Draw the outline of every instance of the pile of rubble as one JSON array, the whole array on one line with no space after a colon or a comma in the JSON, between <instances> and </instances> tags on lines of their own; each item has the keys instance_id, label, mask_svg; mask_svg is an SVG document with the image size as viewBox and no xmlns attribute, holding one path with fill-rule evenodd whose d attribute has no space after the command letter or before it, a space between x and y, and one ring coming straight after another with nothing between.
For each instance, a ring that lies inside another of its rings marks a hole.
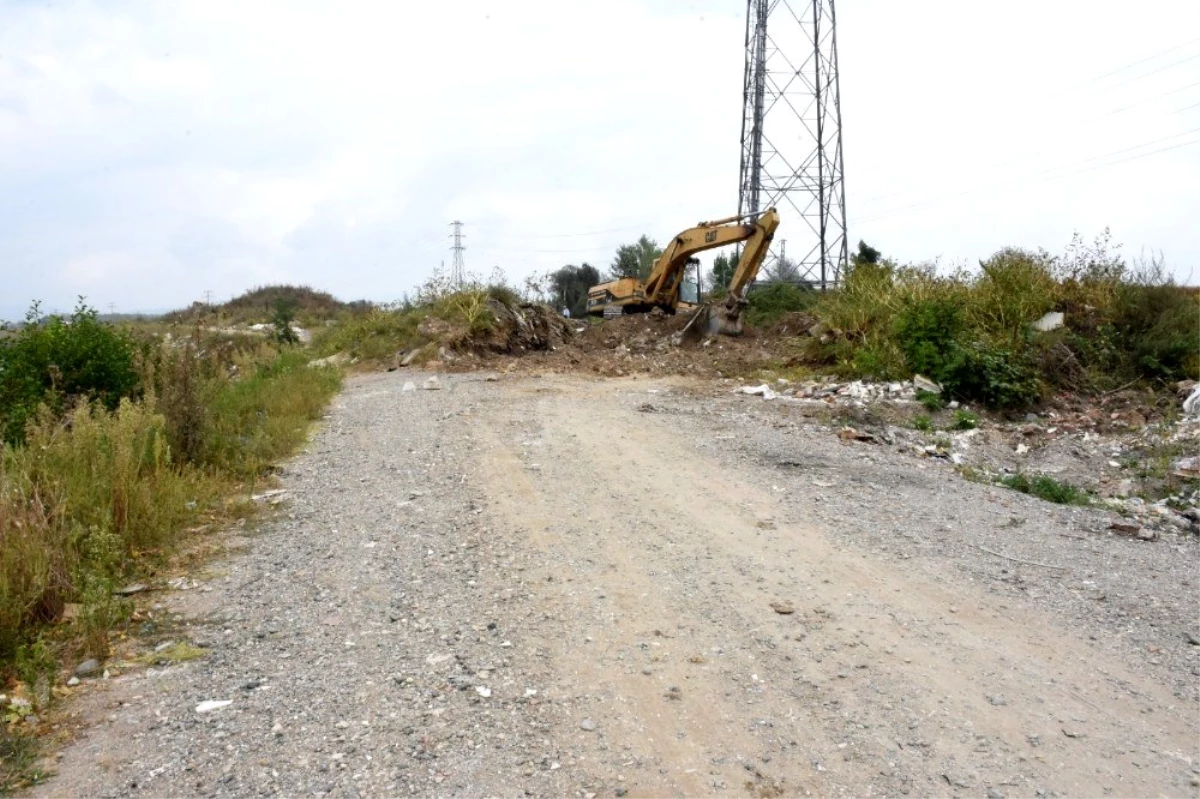
<instances>
[{"instance_id":1,"label":"pile of rubble","mask_svg":"<svg viewBox=\"0 0 1200 799\"><path fill-rule=\"evenodd\" d=\"M922 392L934 392L938 385L919 376L913 381L886 382L819 380L738 386L732 392L796 406L804 414L822 408L835 413L837 436L845 441L896 447L917 457L944 460L974 479L999 480L1011 474L1045 475L1085 491L1092 503L1112 509L1122 518L1113 531L1152 540L1161 532L1200 534L1200 455L1200 389L1189 383L1178 385L1178 396L1187 398L1182 407L1159 395L1156 406L1148 394L1113 394L1090 401L1066 396L1015 420L983 414L956 415L959 405L951 401L943 411L932 411L920 402Z\"/></svg>"}]
</instances>

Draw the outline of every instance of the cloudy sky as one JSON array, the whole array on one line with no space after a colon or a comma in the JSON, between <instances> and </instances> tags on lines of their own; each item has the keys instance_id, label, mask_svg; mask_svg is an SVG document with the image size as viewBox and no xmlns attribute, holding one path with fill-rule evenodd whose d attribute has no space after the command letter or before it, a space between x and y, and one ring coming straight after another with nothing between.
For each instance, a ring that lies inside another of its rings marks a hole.
<instances>
[{"instance_id":1,"label":"cloudy sky","mask_svg":"<svg viewBox=\"0 0 1200 799\"><path fill-rule=\"evenodd\" d=\"M345 298L396 299L448 259L450 220L465 222L467 268L483 274L499 265L514 279L582 260L606 266L616 246L645 232L663 241L685 226L736 211L745 3L740 0L447 0L437 3L306 0L6 0L0 8L0 317L17 317L32 298L65 310L80 293L103 310L166 309L280 280L311 284ZM1109 226L1128 255L1161 251L1181 280L1200 283L1200 4L1193 0L1144 0L1132 14L1127 1L840 0L838 13L849 232L902 261L972 262L1007 244L1060 250L1076 230L1090 236ZM780 237L804 235L785 215Z\"/></svg>"}]
</instances>

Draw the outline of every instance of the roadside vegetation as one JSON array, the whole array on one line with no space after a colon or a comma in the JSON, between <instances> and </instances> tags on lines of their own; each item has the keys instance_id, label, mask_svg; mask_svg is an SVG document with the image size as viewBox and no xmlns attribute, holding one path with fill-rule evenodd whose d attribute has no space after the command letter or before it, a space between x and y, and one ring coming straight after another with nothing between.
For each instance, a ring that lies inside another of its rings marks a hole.
<instances>
[{"instance_id":1,"label":"roadside vegetation","mask_svg":"<svg viewBox=\"0 0 1200 799\"><path fill-rule=\"evenodd\" d=\"M310 368L307 353L266 336L224 336L196 327L165 336L104 324L82 301L71 317L41 319L36 305L19 331L0 340L0 674L10 699L3 736L26 715L41 711L51 697L60 663L108 656L110 635L128 624L132 607L117 589L163 565L189 531L230 521L251 512L247 495L266 478L272 463L296 450L341 382L334 368ZM0 750L24 753L20 742L0 739Z\"/></svg>"},{"instance_id":2,"label":"roadside vegetation","mask_svg":"<svg viewBox=\"0 0 1200 799\"><path fill-rule=\"evenodd\" d=\"M486 280L471 275L463 284L453 283L445 273L438 271L417 290L415 297L386 305L372 306L318 332L313 341L313 349L318 356L342 355L352 361L373 365L395 366L398 360L410 355L409 364L420 366L437 357L441 346L452 349L466 342L484 338L496 328L502 314L509 313L527 302L498 269ZM526 288L525 296L535 295L539 302L551 301L548 278L545 283L531 280Z\"/></svg>"},{"instance_id":3,"label":"roadside vegetation","mask_svg":"<svg viewBox=\"0 0 1200 799\"><path fill-rule=\"evenodd\" d=\"M920 374L941 384L942 392L929 398L931 405L953 399L977 403L995 410L1016 410L1035 404L1058 390L1094 394L1137 383L1162 388L1200 373L1200 293L1175 285L1160 260L1126 264L1105 234L1089 244L1077 237L1062 256L1008 247L982 262L977 273L960 269L944 275L931 266L897 266L863 243L840 289L819 293L792 286L771 286L750 296L749 320L759 326L791 313L809 314L811 335L797 340L801 361L813 368L831 371L843 377L897 380ZM1046 314L1062 313L1061 322Z\"/></svg>"}]
</instances>

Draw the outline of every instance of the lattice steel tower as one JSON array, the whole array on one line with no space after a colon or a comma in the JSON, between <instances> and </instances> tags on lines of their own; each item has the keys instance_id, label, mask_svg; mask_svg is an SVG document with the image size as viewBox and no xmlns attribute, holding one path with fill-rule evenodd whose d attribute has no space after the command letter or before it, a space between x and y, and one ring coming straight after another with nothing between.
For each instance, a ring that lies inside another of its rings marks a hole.
<instances>
[{"instance_id":1,"label":"lattice steel tower","mask_svg":"<svg viewBox=\"0 0 1200 799\"><path fill-rule=\"evenodd\" d=\"M453 255L450 279L452 284L456 287L461 288L465 280L465 267L463 254L466 248L462 240L466 237L462 232L463 223L457 220L450 223L453 230L451 237L454 243L451 247Z\"/></svg>"},{"instance_id":2,"label":"lattice steel tower","mask_svg":"<svg viewBox=\"0 0 1200 799\"><path fill-rule=\"evenodd\" d=\"M834 0L747 0L746 42L739 209L740 214L756 213L773 205L780 209L783 223L792 226L788 237L793 243L792 257L801 278L824 288L838 284L848 260L841 123Z\"/></svg>"}]
</instances>

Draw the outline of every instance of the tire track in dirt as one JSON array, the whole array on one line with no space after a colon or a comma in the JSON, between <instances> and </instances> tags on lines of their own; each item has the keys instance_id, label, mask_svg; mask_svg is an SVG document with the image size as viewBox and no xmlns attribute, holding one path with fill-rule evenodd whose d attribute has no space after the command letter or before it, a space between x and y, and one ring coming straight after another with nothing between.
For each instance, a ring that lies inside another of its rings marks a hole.
<instances>
[{"instance_id":1,"label":"tire track in dirt","mask_svg":"<svg viewBox=\"0 0 1200 799\"><path fill-rule=\"evenodd\" d=\"M693 447L676 419L637 413L621 396L628 384L586 382L560 378L536 391L510 390L501 422L480 430L492 459L484 481L499 528L519 537L526 528L548 567L560 569L556 616L567 623L541 626L563 696L586 694L588 713L610 719L600 740L612 750L641 753L655 767L642 769L636 788L642 794L727 792L746 783L752 791L860 795L876 793L1053 792L1137 795L1172 791L1147 760L1176 775L1185 767L1196 731L1177 717L1145 711L1174 704L1168 692L1118 662L1112 662L1031 608L996 599L938 569L922 572L832 545L817 527L794 517L752 469L719 462ZM591 758L611 770L624 762L598 747ZM795 603L796 614L778 616L769 606L777 598ZM502 436L517 427L526 446ZM670 686L681 688L678 700L668 699Z\"/></svg>"}]
</instances>

